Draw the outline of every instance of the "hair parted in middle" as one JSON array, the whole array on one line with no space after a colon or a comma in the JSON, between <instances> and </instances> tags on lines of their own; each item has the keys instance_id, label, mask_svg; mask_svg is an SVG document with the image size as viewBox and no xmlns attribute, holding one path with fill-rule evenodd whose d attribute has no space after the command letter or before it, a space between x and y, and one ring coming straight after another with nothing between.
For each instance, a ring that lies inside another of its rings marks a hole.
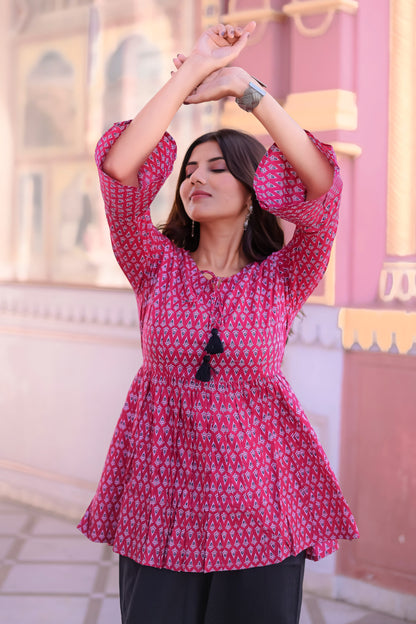
<instances>
[{"instance_id":1,"label":"hair parted in middle","mask_svg":"<svg viewBox=\"0 0 416 624\"><path fill-rule=\"evenodd\" d=\"M265 147L252 135L232 129L221 129L217 131L207 133L196 139L189 147L183 159L178 178L174 202L166 223L160 228L163 234L179 247L191 251L195 251L199 243L199 223L195 222L194 233L192 237L192 221L185 211L180 195L180 187L186 176L186 166L195 147L206 142L215 141L219 146L230 173L247 188L251 195L253 211L248 221L247 227L242 234L242 250L250 262L260 262L272 253L282 248L284 241L283 231L279 225L276 217L261 208L257 200L253 187L254 176L259 163L267 151Z\"/></svg>"}]
</instances>

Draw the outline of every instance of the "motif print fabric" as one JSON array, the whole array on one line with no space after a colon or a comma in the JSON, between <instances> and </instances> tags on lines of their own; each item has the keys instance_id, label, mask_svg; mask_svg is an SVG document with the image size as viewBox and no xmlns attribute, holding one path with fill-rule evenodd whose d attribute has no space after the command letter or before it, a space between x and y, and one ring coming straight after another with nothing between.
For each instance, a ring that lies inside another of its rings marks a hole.
<instances>
[{"instance_id":1,"label":"motif print fabric","mask_svg":"<svg viewBox=\"0 0 416 624\"><path fill-rule=\"evenodd\" d=\"M339 201L342 185L332 148L310 137L334 166L334 181L327 195L306 203L304 186L276 146L272 146L259 165L255 181L256 195L263 208L297 225L294 237L288 245L260 263L251 263L231 278L206 280L187 251L177 248L152 225L148 207L171 171L176 154L174 140L166 133L138 173L138 187L126 187L111 179L100 169L106 153L126 126L126 122L109 129L97 146L96 156L114 252L137 297L144 364L133 381L112 440L98 489L78 528L93 541L112 543L114 551L145 565L192 573L240 569L272 564L305 550L309 558L316 560L336 550L339 538L358 538L357 526L316 436L280 368L287 336L294 317L320 280L326 268L337 225ZM218 327L225 351L212 357L213 374L209 383L194 380L212 327Z\"/></svg>"}]
</instances>

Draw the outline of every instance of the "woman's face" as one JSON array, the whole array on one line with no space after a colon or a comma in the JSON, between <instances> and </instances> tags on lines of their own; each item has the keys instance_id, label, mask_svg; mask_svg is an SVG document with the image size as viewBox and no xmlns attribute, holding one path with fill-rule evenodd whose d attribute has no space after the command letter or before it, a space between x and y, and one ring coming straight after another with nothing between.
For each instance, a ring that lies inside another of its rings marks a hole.
<instances>
[{"instance_id":1,"label":"woman's face","mask_svg":"<svg viewBox=\"0 0 416 624\"><path fill-rule=\"evenodd\" d=\"M191 219L202 224L221 220L226 221L244 220L250 201L250 194L246 187L229 172L220 148L216 141L209 141L196 146L192 152L186 167L186 177L180 187L180 194L185 210Z\"/></svg>"}]
</instances>

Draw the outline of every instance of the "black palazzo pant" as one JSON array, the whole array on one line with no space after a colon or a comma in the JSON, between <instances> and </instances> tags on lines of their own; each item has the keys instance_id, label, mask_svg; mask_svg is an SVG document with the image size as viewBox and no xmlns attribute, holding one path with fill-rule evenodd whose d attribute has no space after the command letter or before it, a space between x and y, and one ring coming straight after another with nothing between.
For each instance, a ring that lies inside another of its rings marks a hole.
<instances>
[{"instance_id":1,"label":"black palazzo pant","mask_svg":"<svg viewBox=\"0 0 416 624\"><path fill-rule=\"evenodd\" d=\"M303 552L295 557L290 557L278 564L243 570L206 573L178 572L141 565L128 558L121 556L119 564L120 600L122 624L298 624L300 617L305 556Z\"/></svg>"}]
</instances>

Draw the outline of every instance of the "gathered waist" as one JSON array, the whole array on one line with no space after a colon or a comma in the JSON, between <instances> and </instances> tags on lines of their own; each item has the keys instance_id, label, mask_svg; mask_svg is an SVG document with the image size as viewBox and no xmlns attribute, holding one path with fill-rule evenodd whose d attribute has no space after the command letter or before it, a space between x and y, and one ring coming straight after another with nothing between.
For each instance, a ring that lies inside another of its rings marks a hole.
<instances>
[{"instance_id":1,"label":"gathered waist","mask_svg":"<svg viewBox=\"0 0 416 624\"><path fill-rule=\"evenodd\" d=\"M184 390L207 392L214 392L227 393L231 391L241 391L245 389L270 389L279 386L288 384L280 371L273 376L264 376L258 375L254 376L250 379L246 375L214 374L208 382L200 381L195 378L195 370L186 371L181 374L177 374L175 370L171 371L169 370L163 371L143 365L138 372L138 377L153 384L161 385L163 387L172 387Z\"/></svg>"}]
</instances>

